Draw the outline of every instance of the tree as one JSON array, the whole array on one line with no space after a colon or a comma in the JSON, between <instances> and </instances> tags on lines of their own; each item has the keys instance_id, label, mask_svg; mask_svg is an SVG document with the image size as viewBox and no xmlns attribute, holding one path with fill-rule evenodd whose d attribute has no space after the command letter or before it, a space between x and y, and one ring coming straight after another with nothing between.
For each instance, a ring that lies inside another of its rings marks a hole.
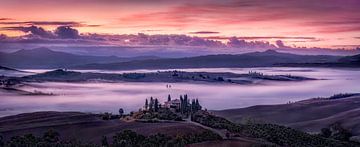
<instances>
[{"instance_id":1,"label":"tree","mask_svg":"<svg viewBox=\"0 0 360 147\"><path fill-rule=\"evenodd\" d=\"M122 117L122 116L124 112L123 108L121 108L120 107L119 112L120 117Z\"/></svg>"},{"instance_id":2,"label":"tree","mask_svg":"<svg viewBox=\"0 0 360 147\"><path fill-rule=\"evenodd\" d=\"M44 133L43 138L46 142L53 143L57 142L61 139L59 139L60 134L52 129L48 130L48 131Z\"/></svg>"},{"instance_id":3,"label":"tree","mask_svg":"<svg viewBox=\"0 0 360 147\"><path fill-rule=\"evenodd\" d=\"M220 81L224 81L224 78L222 77L218 77L217 80Z\"/></svg>"},{"instance_id":4,"label":"tree","mask_svg":"<svg viewBox=\"0 0 360 147\"><path fill-rule=\"evenodd\" d=\"M183 113L184 113L184 100L181 94L180 97L180 112Z\"/></svg>"},{"instance_id":5,"label":"tree","mask_svg":"<svg viewBox=\"0 0 360 147\"><path fill-rule=\"evenodd\" d=\"M330 137L332 133L330 129L328 128L322 128L321 131L321 136L325 137L326 138Z\"/></svg>"},{"instance_id":6,"label":"tree","mask_svg":"<svg viewBox=\"0 0 360 147\"><path fill-rule=\"evenodd\" d=\"M0 133L0 146L4 146L3 135L2 137Z\"/></svg>"},{"instance_id":7,"label":"tree","mask_svg":"<svg viewBox=\"0 0 360 147\"><path fill-rule=\"evenodd\" d=\"M153 111L154 105L154 101L153 97L150 98L149 109L151 111Z\"/></svg>"},{"instance_id":8,"label":"tree","mask_svg":"<svg viewBox=\"0 0 360 147\"><path fill-rule=\"evenodd\" d=\"M197 107L196 104L195 99L192 99L191 107L191 111L194 112L196 112Z\"/></svg>"},{"instance_id":9,"label":"tree","mask_svg":"<svg viewBox=\"0 0 360 147\"><path fill-rule=\"evenodd\" d=\"M186 93L184 96L184 107L183 105L184 109L183 107L185 113L186 112L188 111L188 107L187 109L189 101Z\"/></svg>"},{"instance_id":10,"label":"tree","mask_svg":"<svg viewBox=\"0 0 360 147\"><path fill-rule=\"evenodd\" d=\"M102 136L102 141L101 139L102 145L102 147L108 147L109 146L108 141L106 136Z\"/></svg>"},{"instance_id":11,"label":"tree","mask_svg":"<svg viewBox=\"0 0 360 147\"><path fill-rule=\"evenodd\" d=\"M171 97L169 93L168 97L168 101L171 101Z\"/></svg>"},{"instance_id":12,"label":"tree","mask_svg":"<svg viewBox=\"0 0 360 147\"><path fill-rule=\"evenodd\" d=\"M145 103L145 110L148 110L149 108L148 98L147 100L146 98Z\"/></svg>"},{"instance_id":13,"label":"tree","mask_svg":"<svg viewBox=\"0 0 360 147\"><path fill-rule=\"evenodd\" d=\"M227 139L231 138L230 137L230 133L229 132L225 132L227 133L225 134Z\"/></svg>"},{"instance_id":14,"label":"tree","mask_svg":"<svg viewBox=\"0 0 360 147\"><path fill-rule=\"evenodd\" d=\"M337 123L330 125L330 129L332 132L331 136L329 137L337 140L345 141L349 141L349 139L352 135L352 133L348 130L342 127L341 124Z\"/></svg>"},{"instance_id":15,"label":"tree","mask_svg":"<svg viewBox=\"0 0 360 147\"><path fill-rule=\"evenodd\" d=\"M155 112L158 112L159 107L159 103L157 98L156 97L154 104L154 108Z\"/></svg>"},{"instance_id":16,"label":"tree","mask_svg":"<svg viewBox=\"0 0 360 147\"><path fill-rule=\"evenodd\" d=\"M198 99L197 98L195 102L196 108L196 110L201 110L202 108L200 104L199 103Z\"/></svg>"}]
</instances>

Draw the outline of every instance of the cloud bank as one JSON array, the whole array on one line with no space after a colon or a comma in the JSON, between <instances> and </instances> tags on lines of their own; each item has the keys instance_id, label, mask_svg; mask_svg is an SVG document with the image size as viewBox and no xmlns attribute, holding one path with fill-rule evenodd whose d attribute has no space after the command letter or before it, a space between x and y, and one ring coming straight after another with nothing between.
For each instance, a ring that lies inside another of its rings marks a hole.
<instances>
[{"instance_id":1,"label":"cloud bank","mask_svg":"<svg viewBox=\"0 0 360 147\"><path fill-rule=\"evenodd\" d=\"M217 48L236 48L240 49L244 48L259 49L270 49L277 48L276 46L266 41L246 41L245 38L241 40L241 37L236 37L226 38L229 40L225 42L218 41L215 39L205 38L193 36L173 34L163 35L165 34L154 35L150 35L142 33L134 34L113 35L95 34L90 33L86 34L80 34L78 30L70 26L58 26L55 30L51 31L38 26L31 26L27 27L3 27L2 30L22 31L27 34L23 36L13 37L6 37L6 35L2 35L3 41L5 40L12 41L12 43L45 43L43 42L52 43L57 43L72 42L76 41L81 42L94 42L102 44L131 45L130 46L144 45L165 46L187 46ZM201 31L193 33L200 34L215 34L219 32Z\"/></svg>"},{"instance_id":2,"label":"cloud bank","mask_svg":"<svg viewBox=\"0 0 360 147\"><path fill-rule=\"evenodd\" d=\"M75 52L83 54L102 55L138 56L139 55L153 55L171 57L188 56L212 54L235 54L245 52L258 51L262 51L270 49L275 49L279 50L286 49L290 49L294 50L303 48L291 47L285 44L281 39L306 40L314 40L317 38L311 37L295 37L279 36L261 37L263 36L247 37L236 36L230 37L221 37L217 36L209 37L200 37L181 34L159 34L151 35L142 33L134 34L120 34L116 35L112 34L81 33L73 27L69 26L59 26L52 30L47 30L42 27L32 25L34 26L14 27L4 27L0 29L4 30L19 31L25 33L24 35L20 36L10 37L4 34L0 34L0 51L7 49L6 51L21 49L26 49L40 47L46 47L58 49L67 52ZM273 43L261 40L262 39L270 39L277 39ZM317 50L326 50L318 48ZM217 34L212 32L209 34Z\"/></svg>"}]
</instances>

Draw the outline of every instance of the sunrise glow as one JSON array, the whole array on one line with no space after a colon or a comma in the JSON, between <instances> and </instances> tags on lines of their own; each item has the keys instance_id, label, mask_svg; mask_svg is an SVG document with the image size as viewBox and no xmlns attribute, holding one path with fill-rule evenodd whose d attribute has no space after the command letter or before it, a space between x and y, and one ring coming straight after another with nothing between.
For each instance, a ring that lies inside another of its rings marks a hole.
<instances>
[{"instance_id":1,"label":"sunrise glow","mask_svg":"<svg viewBox=\"0 0 360 147\"><path fill-rule=\"evenodd\" d=\"M247 40L255 40L268 41L272 43L277 40L282 40L287 46L306 47L337 48L353 49L359 46L360 28L360 16L359 1L355 0L349 0L343 1L339 0L319 1L306 0L304 1L295 1L281 0L277 1L257 0L250 1L244 0L231 0L219 1L215 0L195 1L165 1L159 0L151 1L141 0L137 1L123 0L105 0L101 1L91 0L79 0L75 1L69 0L54 1L42 0L29 1L15 0L2 0L0 7L0 33L11 37L24 35L30 33L17 29L8 29L12 27L28 27L32 25L40 27L52 31L57 27L63 25L67 25L77 29L81 33L116 34L136 34L140 33L151 34L182 34L214 39L218 38L241 37L247 37ZM216 39L226 43L228 39Z\"/></svg>"}]
</instances>

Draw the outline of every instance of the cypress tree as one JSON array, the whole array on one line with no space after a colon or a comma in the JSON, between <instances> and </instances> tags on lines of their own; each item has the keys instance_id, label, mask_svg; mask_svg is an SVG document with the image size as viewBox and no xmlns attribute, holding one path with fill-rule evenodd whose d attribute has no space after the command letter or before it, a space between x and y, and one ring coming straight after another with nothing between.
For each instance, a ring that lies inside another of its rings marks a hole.
<instances>
[{"instance_id":1,"label":"cypress tree","mask_svg":"<svg viewBox=\"0 0 360 147\"><path fill-rule=\"evenodd\" d=\"M184 107L183 105L184 109L184 112L187 112L188 111L188 107L189 101L187 96L185 93L184 98Z\"/></svg>"},{"instance_id":2,"label":"cypress tree","mask_svg":"<svg viewBox=\"0 0 360 147\"><path fill-rule=\"evenodd\" d=\"M159 103L157 98L156 97L154 104L154 108L155 112L158 112L159 107Z\"/></svg>"},{"instance_id":3,"label":"cypress tree","mask_svg":"<svg viewBox=\"0 0 360 147\"><path fill-rule=\"evenodd\" d=\"M171 101L171 97L169 93L168 97L168 101Z\"/></svg>"},{"instance_id":4,"label":"cypress tree","mask_svg":"<svg viewBox=\"0 0 360 147\"><path fill-rule=\"evenodd\" d=\"M196 108L197 110L201 110L202 108L200 104L199 103L198 99L197 98L195 102Z\"/></svg>"},{"instance_id":5,"label":"cypress tree","mask_svg":"<svg viewBox=\"0 0 360 147\"><path fill-rule=\"evenodd\" d=\"M149 110L152 111L153 111L154 105L154 100L152 96L150 99Z\"/></svg>"},{"instance_id":6,"label":"cypress tree","mask_svg":"<svg viewBox=\"0 0 360 147\"><path fill-rule=\"evenodd\" d=\"M191 107L191 111L194 112L195 112L197 108L196 104L195 99L192 99Z\"/></svg>"},{"instance_id":7,"label":"cypress tree","mask_svg":"<svg viewBox=\"0 0 360 147\"><path fill-rule=\"evenodd\" d=\"M146 99L145 104L145 110L148 110L149 106L148 99Z\"/></svg>"},{"instance_id":8,"label":"cypress tree","mask_svg":"<svg viewBox=\"0 0 360 147\"><path fill-rule=\"evenodd\" d=\"M180 112L183 113L184 111L184 100L181 94L180 97Z\"/></svg>"},{"instance_id":9,"label":"cypress tree","mask_svg":"<svg viewBox=\"0 0 360 147\"><path fill-rule=\"evenodd\" d=\"M124 111L122 107L121 109L120 107L119 112L119 113L120 116L121 118L124 113Z\"/></svg>"}]
</instances>

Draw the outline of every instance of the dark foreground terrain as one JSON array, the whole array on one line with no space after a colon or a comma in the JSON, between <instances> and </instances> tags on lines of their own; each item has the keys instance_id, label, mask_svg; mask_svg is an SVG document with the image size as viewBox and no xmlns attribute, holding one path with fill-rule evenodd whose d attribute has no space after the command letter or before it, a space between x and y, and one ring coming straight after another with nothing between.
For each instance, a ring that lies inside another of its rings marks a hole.
<instances>
[{"instance_id":1,"label":"dark foreground terrain","mask_svg":"<svg viewBox=\"0 0 360 147\"><path fill-rule=\"evenodd\" d=\"M42 136L44 132L50 129L53 129L60 133L62 139L67 140L76 139L85 142L89 142L100 143L102 136L109 136L109 140L116 133L126 129L132 130L140 134L148 136L149 135L153 135L159 133L166 134L172 136L181 135L185 135L193 133L200 133L206 129L201 128L201 127L181 122L155 123L145 123L133 121L134 122L126 122L118 120L104 120L93 114L89 114L77 112L37 112L33 113L28 113L17 115L0 118L0 133L4 136L6 141L13 136L19 136L31 133L36 136Z\"/></svg>"},{"instance_id":2,"label":"dark foreground terrain","mask_svg":"<svg viewBox=\"0 0 360 147\"><path fill-rule=\"evenodd\" d=\"M35 112L33 113L27 113L0 118L0 133L3 137L1 142L10 142L14 144L21 144L20 146L30 142L30 144L36 142L34 137L40 137L40 141L47 142L44 135L52 131L57 133L60 140L67 143L74 142L85 145L100 146L103 142L104 136L106 136L109 143L113 142L118 133L127 130L131 130L139 135L151 138L149 142L156 141L161 144L165 140L168 138L174 138L175 141L179 140L180 143L175 145L183 146L187 144L191 146L218 145L223 144L247 146L258 145L264 144L263 142L255 139L230 139L225 141L218 135L208 130L206 126L204 126L186 121L147 122L127 121L117 119L107 120L103 120L99 115L76 112ZM55 140L56 145L60 143ZM135 135L128 132L128 134ZM129 138L137 137L133 136ZM29 146L35 146L34 144ZM45 144L41 142L40 144Z\"/></svg>"},{"instance_id":3,"label":"dark foreground terrain","mask_svg":"<svg viewBox=\"0 0 360 147\"><path fill-rule=\"evenodd\" d=\"M113 118L103 114L90 114L78 112L40 112L28 113L4 117L0 118L0 143L15 144L22 145L27 143L31 143L37 145L50 143L50 145L59 144L63 144L69 141L76 142L76 145L90 144L93 146L100 146L105 144L116 145L114 146L123 144L135 146L185 146L206 147L215 146L293 146L297 147L310 146L320 146L353 147L360 146L358 142L360 113L359 108L360 98L359 94L339 94L331 97L311 99L288 104L268 106L255 106L246 108L207 112L209 111L198 110L190 113L189 117L184 117L181 119L174 119L167 109L160 109L163 111L144 111L134 112L119 119L118 117Z\"/></svg>"},{"instance_id":4,"label":"dark foreground terrain","mask_svg":"<svg viewBox=\"0 0 360 147\"><path fill-rule=\"evenodd\" d=\"M355 135L360 135L360 94L340 94L327 98L316 98L292 103L276 105L262 105L245 108L224 110L220 111L214 111L215 114L226 118L230 120L235 122L242 123L248 121L254 121L260 123L273 123L287 126L308 132L320 132L322 128L329 126L333 124L338 123L344 127L350 130Z\"/></svg>"}]
</instances>

